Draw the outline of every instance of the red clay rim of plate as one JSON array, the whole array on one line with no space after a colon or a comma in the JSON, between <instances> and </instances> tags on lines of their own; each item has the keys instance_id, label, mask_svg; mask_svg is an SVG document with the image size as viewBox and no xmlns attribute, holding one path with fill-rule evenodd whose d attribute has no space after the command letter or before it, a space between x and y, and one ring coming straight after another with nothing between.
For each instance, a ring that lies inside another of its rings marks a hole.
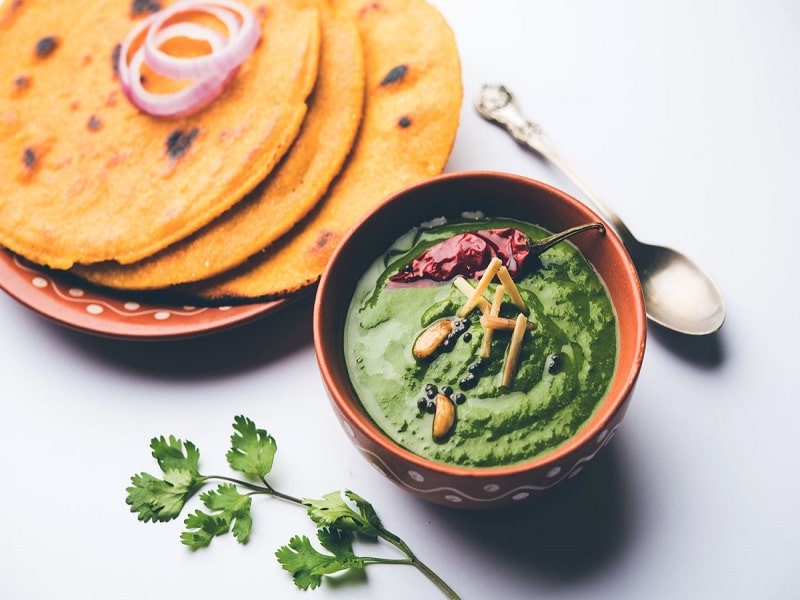
<instances>
[{"instance_id":1,"label":"red clay rim of plate","mask_svg":"<svg viewBox=\"0 0 800 600\"><path fill-rule=\"evenodd\" d=\"M57 273L27 263L8 251L0 250L0 286L6 293L31 310L61 325L90 334L118 339L159 340L183 338L219 332L271 313L287 305L293 298L236 306L202 307L154 304L133 299L125 300L124 295L112 296L67 278L60 278Z\"/></svg>"}]
</instances>

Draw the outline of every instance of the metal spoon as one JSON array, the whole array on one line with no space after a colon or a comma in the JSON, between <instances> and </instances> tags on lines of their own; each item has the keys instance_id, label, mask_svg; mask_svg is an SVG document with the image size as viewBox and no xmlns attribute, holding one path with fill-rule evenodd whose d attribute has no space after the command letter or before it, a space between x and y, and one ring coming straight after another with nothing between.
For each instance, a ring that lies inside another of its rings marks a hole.
<instances>
[{"instance_id":1,"label":"metal spoon","mask_svg":"<svg viewBox=\"0 0 800 600\"><path fill-rule=\"evenodd\" d=\"M483 85L475 101L476 109L482 117L501 126L520 144L535 151L550 162L579 188L618 235L626 247L635 265L642 285L647 315L650 320L673 331L691 335L703 335L715 332L722 326L725 318L725 304L719 288L703 269L684 255L672 249L643 243L637 240L616 213L602 201L583 180L574 169L556 150L538 124L527 119L514 102L514 97L508 89L499 85Z\"/></svg>"}]
</instances>

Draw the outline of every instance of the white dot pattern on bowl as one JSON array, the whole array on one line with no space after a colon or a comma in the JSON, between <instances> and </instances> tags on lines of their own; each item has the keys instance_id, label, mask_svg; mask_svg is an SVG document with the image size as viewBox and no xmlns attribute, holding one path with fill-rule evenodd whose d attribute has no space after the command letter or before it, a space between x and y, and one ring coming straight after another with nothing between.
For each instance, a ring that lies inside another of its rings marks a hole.
<instances>
[{"instance_id":1,"label":"white dot pattern on bowl","mask_svg":"<svg viewBox=\"0 0 800 600\"><path fill-rule=\"evenodd\" d=\"M426 488L419 485L427 483L426 478L421 472L412 469L405 472L405 476L394 471L379 455L358 443L357 439L351 434L358 450L368 458L369 462L385 475L416 495L447 504L463 504L477 506L483 504L490 504L503 501L520 502L530 498L533 494L553 487L562 481L570 479L580 473L584 464L593 458L602 448L608 444L619 426L619 422L611 429L606 429L597 436L593 446L586 449L586 454L575 459L572 465L562 462L539 475L540 481L533 480L517 486L512 489L504 489L500 483L487 483L481 489L481 494L475 494L449 486L434 486ZM345 429L350 434L352 430L346 421L342 421Z\"/></svg>"},{"instance_id":2,"label":"white dot pattern on bowl","mask_svg":"<svg viewBox=\"0 0 800 600\"><path fill-rule=\"evenodd\" d=\"M343 428L344 428L346 433L349 437L354 439L355 435L354 431L349 423L345 421L342 421Z\"/></svg>"},{"instance_id":3,"label":"white dot pattern on bowl","mask_svg":"<svg viewBox=\"0 0 800 600\"><path fill-rule=\"evenodd\" d=\"M409 476L413 481L421 483L425 481L424 476L418 472L413 470L408 471Z\"/></svg>"}]
</instances>

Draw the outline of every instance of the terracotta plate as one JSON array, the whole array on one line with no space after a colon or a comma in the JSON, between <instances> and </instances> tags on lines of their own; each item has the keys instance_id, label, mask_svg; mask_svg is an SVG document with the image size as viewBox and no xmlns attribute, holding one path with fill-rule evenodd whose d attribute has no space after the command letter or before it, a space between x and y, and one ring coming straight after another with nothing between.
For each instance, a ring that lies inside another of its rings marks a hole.
<instances>
[{"instance_id":1,"label":"terracotta plate","mask_svg":"<svg viewBox=\"0 0 800 600\"><path fill-rule=\"evenodd\" d=\"M291 298L242 306L202 307L157 305L110 295L55 272L27 263L9 252L0 250L0 287L21 303L41 315L70 328L105 337L139 339L166 339L187 337L210 333L236 326L279 309L290 302Z\"/></svg>"}]
</instances>

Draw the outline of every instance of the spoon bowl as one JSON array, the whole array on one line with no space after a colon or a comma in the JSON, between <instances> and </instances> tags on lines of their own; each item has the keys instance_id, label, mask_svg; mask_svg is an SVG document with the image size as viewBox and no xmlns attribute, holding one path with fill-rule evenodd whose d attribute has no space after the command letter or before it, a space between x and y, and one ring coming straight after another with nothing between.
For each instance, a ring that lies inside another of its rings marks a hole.
<instances>
[{"instance_id":1,"label":"spoon bowl","mask_svg":"<svg viewBox=\"0 0 800 600\"><path fill-rule=\"evenodd\" d=\"M528 119L514 102L514 97L508 89L499 85L483 85L475 102L478 113L485 119L502 127L521 145L538 153L556 167L583 193L617 233L631 256L642 286L647 316L651 321L671 330L688 335L707 335L719 330L725 319L725 303L719 288L705 270L681 253L670 248L643 243L636 239L618 215L591 189L577 172L554 147L538 124Z\"/></svg>"},{"instance_id":2,"label":"spoon bowl","mask_svg":"<svg viewBox=\"0 0 800 600\"><path fill-rule=\"evenodd\" d=\"M636 266L645 298L647 315L650 320L664 327L691 335L705 335L717 331L724 321L725 313L720 291L708 275L698 276L703 273L702 268L685 255L670 248L627 240L625 244Z\"/></svg>"}]
</instances>

